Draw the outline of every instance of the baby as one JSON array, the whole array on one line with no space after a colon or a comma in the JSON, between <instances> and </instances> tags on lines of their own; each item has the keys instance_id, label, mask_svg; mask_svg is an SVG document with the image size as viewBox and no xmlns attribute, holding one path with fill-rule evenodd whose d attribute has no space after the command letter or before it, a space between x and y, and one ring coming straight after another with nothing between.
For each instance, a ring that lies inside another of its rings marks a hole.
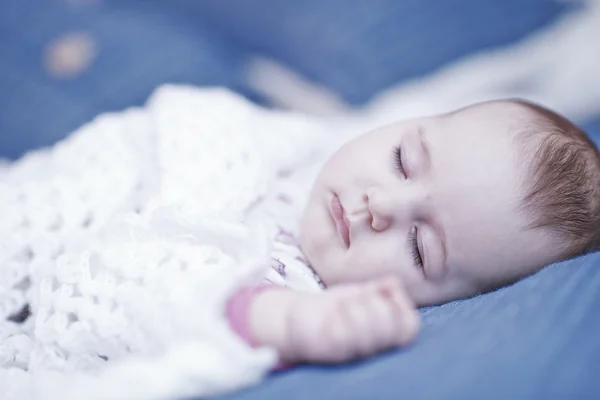
<instances>
[{"instance_id":1,"label":"baby","mask_svg":"<svg viewBox=\"0 0 600 400\"><path fill-rule=\"evenodd\" d=\"M300 245L311 266L328 289L317 293L296 291L270 284L243 289L231 298L228 305L228 315L234 329L253 346L265 345L275 348L284 363L338 363L365 357L390 348L407 344L416 336L420 325L416 307L437 304L468 297L509 284L534 273L547 264L600 249L600 157L598 150L582 131L566 119L540 106L518 100L503 100L481 103L446 114L392 124L363 135L341 147L325 165L314 184L301 224Z\"/></svg>"}]
</instances>

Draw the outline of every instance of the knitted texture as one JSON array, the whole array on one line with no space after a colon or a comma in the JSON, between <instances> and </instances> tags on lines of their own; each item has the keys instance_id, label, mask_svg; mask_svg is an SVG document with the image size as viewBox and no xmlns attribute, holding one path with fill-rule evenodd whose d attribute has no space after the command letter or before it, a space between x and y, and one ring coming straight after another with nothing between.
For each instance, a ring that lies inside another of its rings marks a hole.
<instances>
[{"instance_id":1,"label":"knitted texture","mask_svg":"<svg viewBox=\"0 0 600 400\"><path fill-rule=\"evenodd\" d=\"M297 223L312 179L325 150L325 124L302 116L263 110L224 90L166 86L158 89L145 107L99 117L51 149L35 152L0 170L0 382L3 398L93 399L108 398L179 398L185 396L212 395L257 382L277 361L271 349L251 349L231 331L223 314L227 299L239 287L268 277L275 255L280 258L288 245L291 259L298 257L297 248L280 239L297 235ZM318 283L305 278L307 289L318 289ZM10 321L24 317L32 315L21 324ZM311 276L303 272L293 276Z\"/></svg>"}]
</instances>

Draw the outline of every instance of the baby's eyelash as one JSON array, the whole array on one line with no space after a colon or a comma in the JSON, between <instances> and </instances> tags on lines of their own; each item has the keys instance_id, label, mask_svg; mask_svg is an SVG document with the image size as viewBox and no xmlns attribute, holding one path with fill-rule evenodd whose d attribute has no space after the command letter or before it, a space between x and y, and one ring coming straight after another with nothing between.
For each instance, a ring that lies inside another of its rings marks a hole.
<instances>
[{"instance_id":1,"label":"baby's eyelash","mask_svg":"<svg viewBox=\"0 0 600 400\"><path fill-rule=\"evenodd\" d=\"M411 248L411 252L416 266L422 268L423 268L423 260L421 254L419 250L417 239L417 229L418 228L414 227L411 230L409 240L410 240Z\"/></svg>"},{"instance_id":2,"label":"baby's eyelash","mask_svg":"<svg viewBox=\"0 0 600 400\"><path fill-rule=\"evenodd\" d=\"M394 149L394 157L396 166L403 176L406 177L406 175L405 170L403 166L402 157L401 146L396 146Z\"/></svg>"}]
</instances>

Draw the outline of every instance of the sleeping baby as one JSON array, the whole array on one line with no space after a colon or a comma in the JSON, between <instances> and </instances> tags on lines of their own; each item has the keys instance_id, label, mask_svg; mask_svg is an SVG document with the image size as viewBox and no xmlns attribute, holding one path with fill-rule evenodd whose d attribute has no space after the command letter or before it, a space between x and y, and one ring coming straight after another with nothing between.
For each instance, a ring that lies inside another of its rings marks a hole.
<instances>
[{"instance_id":1,"label":"sleeping baby","mask_svg":"<svg viewBox=\"0 0 600 400\"><path fill-rule=\"evenodd\" d=\"M369 356L387 349L408 344L417 334L420 325L417 307L438 304L469 297L507 285L536 272L546 265L600 249L600 156L598 150L582 131L566 119L545 108L521 100L503 100L476 104L447 114L395 123L362 135L341 147L326 163L315 182L305 208L299 237L289 236L282 239L299 250L294 262L301 262L314 276L315 285L325 290L293 290L270 279L238 291L228 302L227 313L232 328L252 346L269 346L276 349L282 363L339 363ZM277 258L273 269L282 277L286 274L286 264Z\"/></svg>"},{"instance_id":2,"label":"sleeping baby","mask_svg":"<svg viewBox=\"0 0 600 400\"><path fill-rule=\"evenodd\" d=\"M45 394L60 388L60 398L163 398L206 397L255 383L278 361L280 367L303 363L343 363L409 344L419 334L419 307L467 298L514 282L557 261L594 251L600 247L600 154L585 134L566 119L540 106L517 100L491 101L441 115L399 122L347 140L360 124L374 124L365 114L327 120L261 109L226 90L168 86L158 89L145 107L100 117L52 148L32 153L0 173L0 266L0 386L14 392L34 390Z\"/></svg>"}]
</instances>

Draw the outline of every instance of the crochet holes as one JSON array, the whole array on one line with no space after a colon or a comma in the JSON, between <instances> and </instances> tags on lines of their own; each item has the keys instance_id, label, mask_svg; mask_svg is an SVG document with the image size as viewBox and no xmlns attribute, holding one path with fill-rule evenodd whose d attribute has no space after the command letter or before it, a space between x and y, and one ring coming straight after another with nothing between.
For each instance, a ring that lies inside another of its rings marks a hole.
<instances>
[{"instance_id":1,"label":"crochet holes","mask_svg":"<svg viewBox=\"0 0 600 400\"><path fill-rule=\"evenodd\" d=\"M14 256L14 260L20 262L24 263L28 263L33 260L34 256L34 253L30 246L26 246Z\"/></svg>"},{"instance_id":2,"label":"crochet holes","mask_svg":"<svg viewBox=\"0 0 600 400\"><path fill-rule=\"evenodd\" d=\"M187 271L190 267L189 263L185 260L174 257L173 254L168 254L163 257L159 262L159 266L160 266L166 269L178 269L181 271Z\"/></svg>"},{"instance_id":3,"label":"crochet holes","mask_svg":"<svg viewBox=\"0 0 600 400\"><path fill-rule=\"evenodd\" d=\"M62 216L61 215L57 215L54 220L49 226L48 229L53 232L57 232L62 229L62 228L64 224L64 220Z\"/></svg>"},{"instance_id":4,"label":"crochet holes","mask_svg":"<svg viewBox=\"0 0 600 400\"><path fill-rule=\"evenodd\" d=\"M81 223L81 227L84 228L89 228L92 224L94 220L93 216L90 214L86 214L86 215L82 221Z\"/></svg>"},{"instance_id":5,"label":"crochet holes","mask_svg":"<svg viewBox=\"0 0 600 400\"><path fill-rule=\"evenodd\" d=\"M207 264L218 264L222 259L222 253L217 248L213 247L209 247L205 249L204 258L204 262Z\"/></svg>"},{"instance_id":6,"label":"crochet holes","mask_svg":"<svg viewBox=\"0 0 600 400\"><path fill-rule=\"evenodd\" d=\"M173 258L171 254L168 254L161 258L158 264L159 266L163 267L167 265L171 262L172 258Z\"/></svg>"},{"instance_id":7,"label":"crochet holes","mask_svg":"<svg viewBox=\"0 0 600 400\"><path fill-rule=\"evenodd\" d=\"M56 249L51 255L51 259L53 260L57 260L64 252L65 251L64 246L61 245L56 248Z\"/></svg>"},{"instance_id":8,"label":"crochet holes","mask_svg":"<svg viewBox=\"0 0 600 400\"><path fill-rule=\"evenodd\" d=\"M13 287L16 290L24 291L28 290L31 286L31 279L28 277L26 277L23 279Z\"/></svg>"},{"instance_id":9,"label":"crochet holes","mask_svg":"<svg viewBox=\"0 0 600 400\"><path fill-rule=\"evenodd\" d=\"M59 281L54 277L53 276L50 280L51 286L50 284L51 290L51 292L56 292L60 287L61 286Z\"/></svg>"},{"instance_id":10,"label":"crochet holes","mask_svg":"<svg viewBox=\"0 0 600 400\"><path fill-rule=\"evenodd\" d=\"M142 204L145 203L147 197L146 190L144 186L140 180L135 185L134 189L133 208L133 212L137 214L142 214Z\"/></svg>"},{"instance_id":11,"label":"crochet holes","mask_svg":"<svg viewBox=\"0 0 600 400\"><path fill-rule=\"evenodd\" d=\"M83 297L83 295L81 291L77 285L71 285L72 294L70 295L73 297Z\"/></svg>"},{"instance_id":12,"label":"crochet holes","mask_svg":"<svg viewBox=\"0 0 600 400\"><path fill-rule=\"evenodd\" d=\"M90 278L94 279L98 276L102 269L101 262L97 256L93 254L90 258L88 266L89 270Z\"/></svg>"},{"instance_id":13,"label":"crochet holes","mask_svg":"<svg viewBox=\"0 0 600 400\"><path fill-rule=\"evenodd\" d=\"M21 324L25 322L29 317L31 314L30 307L27 303L23 308L16 313L9 316L7 319L12 322Z\"/></svg>"},{"instance_id":14,"label":"crochet holes","mask_svg":"<svg viewBox=\"0 0 600 400\"><path fill-rule=\"evenodd\" d=\"M72 324L79 321L79 320L78 316L74 313L72 312L68 312L67 314L67 318L68 324Z\"/></svg>"},{"instance_id":15,"label":"crochet holes","mask_svg":"<svg viewBox=\"0 0 600 400\"><path fill-rule=\"evenodd\" d=\"M31 228L32 226L32 225L29 219L25 217L23 217L19 226L21 229L26 230Z\"/></svg>"}]
</instances>

